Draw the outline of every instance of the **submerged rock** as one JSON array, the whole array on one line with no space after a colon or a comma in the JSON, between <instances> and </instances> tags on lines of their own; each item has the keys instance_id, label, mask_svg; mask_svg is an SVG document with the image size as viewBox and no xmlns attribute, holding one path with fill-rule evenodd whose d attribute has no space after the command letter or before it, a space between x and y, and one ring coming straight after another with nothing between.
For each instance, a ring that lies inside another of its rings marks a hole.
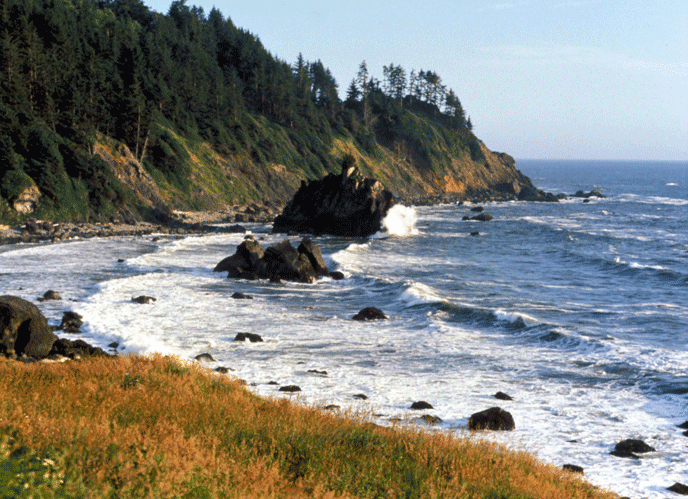
<instances>
[{"instance_id":1,"label":"submerged rock","mask_svg":"<svg viewBox=\"0 0 688 499\"><path fill-rule=\"evenodd\" d=\"M198 355L194 357L195 360L201 362L214 362L215 359L213 358L211 354L207 353L203 353Z\"/></svg>"},{"instance_id":2,"label":"submerged rock","mask_svg":"<svg viewBox=\"0 0 688 499\"><path fill-rule=\"evenodd\" d=\"M388 319L387 315L379 309L374 307L366 307L353 316L352 320L364 321L381 320Z\"/></svg>"},{"instance_id":3,"label":"submerged rock","mask_svg":"<svg viewBox=\"0 0 688 499\"><path fill-rule=\"evenodd\" d=\"M348 155L342 165L341 175L330 174L321 180L303 181L299 189L280 215L274 221L273 232L289 233L291 231L314 234L327 234L350 237L367 237L381 230L383 219L394 203L394 195L377 180L363 177L356 167L354 158Z\"/></svg>"},{"instance_id":4,"label":"submerged rock","mask_svg":"<svg viewBox=\"0 0 688 499\"><path fill-rule=\"evenodd\" d=\"M638 459L640 457L636 454L646 453L655 451L655 449L641 440L629 439L617 443L614 450L609 453L617 457Z\"/></svg>"},{"instance_id":5,"label":"submerged rock","mask_svg":"<svg viewBox=\"0 0 688 499\"><path fill-rule=\"evenodd\" d=\"M503 392L499 391L494 396L494 398L501 400L508 401L512 401L513 399L512 397L507 394Z\"/></svg>"},{"instance_id":6,"label":"submerged rock","mask_svg":"<svg viewBox=\"0 0 688 499\"><path fill-rule=\"evenodd\" d=\"M132 298L132 302L134 302L140 304L150 304L156 301L156 298L148 296L142 295L137 297Z\"/></svg>"},{"instance_id":7,"label":"submerged rock","mask_svg":"<svg viewBox=\"0 0 688 499\"><path fill-rule=\"evenodd\" d=\"M420 410L433 409L434 407L429 403L425 401L419 401L412 403L411 408L411 409L416 410Z\"/></svg>"},{"instance_id":8,"label":"submerged rock","mask_svg":"<svg viewBox=\"0 0 688 499\"><path fill-rule=\"evenodd\" d=\"M263 342L263 340L261 336L257 334L253 333L245 333L241 332L243 333L238 333L235 337L235 341L245 341L247 340L251 342Z\"/></svg>"}]
</instances>

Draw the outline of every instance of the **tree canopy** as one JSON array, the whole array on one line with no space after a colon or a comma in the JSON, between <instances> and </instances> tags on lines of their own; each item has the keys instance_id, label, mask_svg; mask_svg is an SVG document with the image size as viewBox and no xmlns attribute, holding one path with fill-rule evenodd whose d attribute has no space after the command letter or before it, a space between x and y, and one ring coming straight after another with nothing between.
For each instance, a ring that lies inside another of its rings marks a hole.
<instances>
[{"instance_id":1,"label":"tree canopy","mask_svg":"<svg viewBox=\"0 0 688 499\"><path fill-rule=\"evenodd\" d=\"M0 5L0 129L3 160L0 182L8 174L29 176L53 204L64 206L67 197L84 217L89 211L112 208L123 201L123 192L94 153L94 144L106 137L125 143L136 158L148 167L164 169L167 145L158 125L165 122L183 134L209 142L221 154L244 153L257 162L281 160L267 138L258 139L252 124L258 118L286 128L297 152L308 161L313 172L330 169L334 163L328 156L328 146L335 135L352 134L365 150L370 148L378 116L400 115L409 109L440 117L456 130L468 130L460 100L433 71L408 72L398 64L382 67L382 83L370 75L364 60L347 90L346 101L340 100L338 83L322 61L306 61L300 53L292 65L271 55L256 35L238 27L215 8L208 13L181 0L173 1L166 15L149 10L141 0L1 0Z\"/></svg>"}]
</instances>

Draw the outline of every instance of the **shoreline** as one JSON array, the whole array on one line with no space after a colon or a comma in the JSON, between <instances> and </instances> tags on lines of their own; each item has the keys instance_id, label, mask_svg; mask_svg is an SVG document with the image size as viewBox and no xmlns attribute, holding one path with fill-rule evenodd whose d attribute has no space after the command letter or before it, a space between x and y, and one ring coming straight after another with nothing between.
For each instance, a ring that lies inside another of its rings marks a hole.
<instances>
[{"instance_id":1,"label":"shoreline","mask_svg":"<svg viewBox=\"0 0 688 499\"><path fill-rule=\"evenodd\" d=\"M244 232L241 223L272 223L281 212L282 206L255 203L248 205L233 205L214 211L187 211L173 210L167 213L158 210L153 213L154 221L144 221L132 219L125 219L115 216L108 221L90 222L67 221L55 222L30 218L22 224L8 225L0 224L0 245L67 242L71 240L97 237L140 236L158 233L168 235L181 235ZM395 204L407 206L430 206L446 204L504 202L516 199L506 194L478 193L471 196L452 194L429 194L397 197ZM220 227L210 224L237 224L229 227Z\"/></svg>"},{"instance_id":2,"label":"shoreline","mask_svg":"<svg viewBox=\"0 0 688 499\"><path fill-rule=\"evenodd\" d=\"M173 211L168 214L161 212L157 213L158 222L130 220L122 220L114 217L108 222L51 222L31 218L23 224L13 225L0 225L0 245L68 242L72 240L99 237L134 236L142 236L154 234L173 235L189 235L196 234L244 232L245 228L240 223L271 223L276 213L274 208L257 205L249 206L232 206L219 211ZM210 224L235 224L228 227L220 227Z\"/></svg>"}]
</instances>

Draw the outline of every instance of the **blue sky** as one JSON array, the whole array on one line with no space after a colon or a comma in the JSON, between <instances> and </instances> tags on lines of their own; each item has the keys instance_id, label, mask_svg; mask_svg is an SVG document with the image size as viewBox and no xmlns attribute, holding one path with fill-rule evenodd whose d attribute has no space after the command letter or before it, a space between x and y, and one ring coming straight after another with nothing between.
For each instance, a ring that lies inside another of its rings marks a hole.
<instances>
[{"instance_id":1,"label":"blue sky","mask_svg":"<svg viewBox=\"0 0 688 499\"><path fill-rule=\"evenodd\" d=\"M227 0L186 0L187 6L201 6L207 15L214 6L237 25L257 35L270 53L292 64L301 52L307 61L321 60L338 82L342 97L364 59L372 76L382 79L382 66L394 63L408 70L433 70L458 95L474 126L474 132L490 149L508 153L517 158L677 160L688 161L688 0L522 1L427 0L423 2L376 0L326 3L309 1L289 2L258 0L239 2ZM143 0L154 11L167 13L172 0Z\"/></svg>"}]
</instances>

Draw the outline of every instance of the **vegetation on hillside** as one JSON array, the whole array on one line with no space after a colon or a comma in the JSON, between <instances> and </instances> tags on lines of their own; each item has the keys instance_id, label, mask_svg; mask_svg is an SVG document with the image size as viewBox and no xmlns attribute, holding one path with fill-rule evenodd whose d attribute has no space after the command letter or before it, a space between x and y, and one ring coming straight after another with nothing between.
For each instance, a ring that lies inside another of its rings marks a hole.
<instances>
[{"instance_id":1,"label":"vegetation on hillside","mask_svg":"<svg viewBox=\"0 0 688 499\"><path fill-rule=\"evenodd\" d=\"M260 399L247 391L239 380L169 357L146 358L125 356L46 364L27 364L0 358L0 497L25 498L190 498L207 499L225 497L318 498L371 498L598 499L618 497L594 488L576 475L536 461L532 456L473 439L420 431L417 427L384 428L371 423L362 416L348 416L293 404L288 401Z\"/></svg>"},{"instance_id":2,"label":"vegetation on hillside","mask_svg":"<svg viewBox=\"0 0 688 499\"><path fill-rule=\"evenodd\" d=\"M394 63L382 68L383 80L374 78L363 61L346 92L346 100L339 99L338 84L321 61L306 61L300 54L292 64L272 56L255 35L238 27L214 8L208 15L201 8L188 6L184 0L175 0L166 15L149 10L141 0L1 0L0 11L0 219L18 218L10 207L25 185L36 185L42 195L35 217L83 219L110 217L124 206L143 215L146 205L115 174L113 164L97 152L102 144L123 144L159 186L171 207L206 208L238 201L288 198L302 178L316 178L336 169L346 154L355 154L363 172L374 173L402 192L418 189L424 178L443 178L455 160L483 162L485 158L456 93L443 84L440 76L431 70L409 71Z\"/></svg>"}]
</instances>

